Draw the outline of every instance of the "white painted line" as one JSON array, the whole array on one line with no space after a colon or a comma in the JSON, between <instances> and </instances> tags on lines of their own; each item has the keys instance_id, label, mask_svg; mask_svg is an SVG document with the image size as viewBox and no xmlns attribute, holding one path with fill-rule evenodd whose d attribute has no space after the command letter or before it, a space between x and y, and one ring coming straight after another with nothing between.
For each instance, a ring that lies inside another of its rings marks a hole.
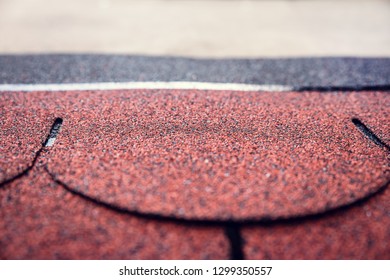
<instances>
[{"instance_id":1,"label":"white painted line","mask_svg":"<svg viewBox=\"0 0 390 280\"><path fill-rule=\"evenodd\" d=\"M195 82L116 82L110 82L106 83L81 83L47 84L0 84L0 92L4 92L6 91L13 92L24 91L22 92L41 91L74 91L97 90L114 90L137 89L180 89L185 90L189 89L202 90L221 90L244 91L264 91L271 92L290 91L294 89L290 86L278 85L257 85L233 83L217 83Z\"/></svg>"}]
</instances>

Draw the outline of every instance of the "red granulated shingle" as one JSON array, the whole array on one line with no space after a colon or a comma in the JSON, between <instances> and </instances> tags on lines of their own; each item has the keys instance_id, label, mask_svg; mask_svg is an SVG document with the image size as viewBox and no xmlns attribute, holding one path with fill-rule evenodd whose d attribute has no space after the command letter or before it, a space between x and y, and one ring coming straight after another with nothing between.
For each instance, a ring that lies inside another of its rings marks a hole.
<instances>
[{"instance_id":1,"label":"red granulated shingle","mask_svg":"<svg viewBox=\"0 0 390 280\"><path fill-rule=\"evenodd\" d=\"M16 159L3 158L1 167L11 166L2 178L10 179L30 166L46 138L56 117L63 118L63 124L54 145L43 149L34 167L19 178L6 184L0 180L0 259L228 259L233 248L241 247L224 232L230 224L222 223L206 226L202 223L175 221L175 219L223 221L269 220L234 227L241 232L244 257L255 259L388 259L390 255L390 191L386 187L390 181L389 151L364 135L352 122L352 118L359 119L386 144L390 144L390 127L389 116L390 96L389 92L277 93L158 90L131 90L133 91L4 93L0 94L1 122L3 151ZM141 214L154 214L173 219L165 220ZM13 145L19 141L25 157ZM370 199L356 202L372 195Z\"/></svg>"},{"instance_id":2,"label":"red granulated shingle","mask_svg":"<svg viewBox=\"0 0 390 280\"><path fill-rule=\"evenodd\" d=\"M313 219L306 219L289 222L244 227L241 232L243 240L245 257L249 259L386 259L390 259L390 189L388 188L373 197L368 201L347 209Z\"/></svg>"},{"instance_id":3,"label":"red granulated shingle","mask_svg":"<svg viewBox=\"0 0 390 280\"><path fill-rule=\"evenodd\" d=\"M131 91L91 92L68 92L54 97L46 93L30 93L27 103L32 106L40 107L64 119L64 123L55 145L51 149L48 165L49 173L75 191L112 206L137 212L185 219L208 220L257 220L287 218L324 212L353 202L375 192L390 180L388 152L371 141L356 128L350 119L358 118L368 126L385 142L389 139L389 115L390 95L384 92L346 93L278 93L157 90L135 90Z\"/></svg>"},{"instance_id":4,"label":"red granulated shingle","mask_svg":"<svg viewBox=\"0 0 390 280\"><path fill-rule=\"evenodd\" d=\"M0 183L13 178L31 166L37 152L41 147L47 136L53 121L52 114L42 114L39 103L35 103L31 106L25 106L29 98L26 94L12 94L4 93L0 95Z\"/></svg>"},{"instance_id":5,"label":"red granulated shingle","mask_svg":"<svg viewBox=\"0 0 390 280\"><path fill-rule=\"evenodd\" d=\"M39 162L38 167L34 167L28 175L15 181L0 189L0 259L225 259L229 258L230 248L222 227L200 226L194 227L163 221L141 219L127 214L122 214L85 200L71 193L52 181Z\"/></svg>"}]
</instances>

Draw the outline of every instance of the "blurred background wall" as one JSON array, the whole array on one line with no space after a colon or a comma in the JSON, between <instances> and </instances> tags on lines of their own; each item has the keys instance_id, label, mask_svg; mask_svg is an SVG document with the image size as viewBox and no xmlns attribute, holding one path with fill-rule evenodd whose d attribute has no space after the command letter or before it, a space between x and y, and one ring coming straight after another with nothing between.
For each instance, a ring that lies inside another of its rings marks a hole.
<instances>
[{"instance_id":1,"label":"blurred background wall","mask_svg":"<svg viewBox=\"0 0 390 280\"><path fill-rule=\"evenodd\" d=\"M202 1L183 0L9 0L0 0L0 53L5 54L34 53L109 53L209 57L280 57L303 56L390 56L390 0L340 0L330 1L318 0L294 1L280 0L272 1L220 0Z\"/></svg>"}]
</instances>

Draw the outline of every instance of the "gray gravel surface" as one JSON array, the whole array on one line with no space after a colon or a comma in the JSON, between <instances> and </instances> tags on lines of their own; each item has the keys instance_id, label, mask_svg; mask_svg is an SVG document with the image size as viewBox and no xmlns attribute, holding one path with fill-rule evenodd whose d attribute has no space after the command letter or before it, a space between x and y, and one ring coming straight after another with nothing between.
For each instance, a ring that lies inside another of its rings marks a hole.
<instances>
[{"instance_id":1,"label":"gray gravel surface","mask_svg":"<svg viewBox=\"0 0 390 280\"><path fill-rule=\"evenodd\" d=\"M273 84L291 86L296 89L321 89L350 88L354 89L377 88L387 88L390 84L390 58L346 58L342 57L322 58L257 59L196 59L177 57L158 57L114 55L0 55L0 84L32 84L65 83L118 82L143 81L185 81L256 84Z\"/></svg>"}]
</instances>

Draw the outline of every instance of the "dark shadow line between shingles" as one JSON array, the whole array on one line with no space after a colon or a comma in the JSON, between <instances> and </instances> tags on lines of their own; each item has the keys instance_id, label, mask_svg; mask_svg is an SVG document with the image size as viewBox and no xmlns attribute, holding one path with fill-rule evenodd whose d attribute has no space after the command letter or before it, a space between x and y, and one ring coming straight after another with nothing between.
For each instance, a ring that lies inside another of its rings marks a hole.
<instances>
[{"instance_id":1,"label":"dark shadow line between shingles","mask_svg":"<svg viewBox=\"0 0 390 280\"><path fill-rule=\"evenodd\" d=\"M229 243L230 251L230 260L244 260L243 243L244 241L242 237L239 223L224 221L217 222L212 220L192 220L182 219L171 216L165 216L154 214L149 214L143 213L136 211L131 211L127 209L120 207L114 206L93 198L82 193L72 189L68 185L57 179L56 180L55 176L51 173L49 171L46 165L45 170L52 180L63 188L70 193L87 201L115 212L149 220L155 220L168 222L172 222L178 224L190 225L197 226L223 226L225 229L224 233Z\"/></svg>"},{"instance_id":2,"label":"dark shadow line between shingles","mask_svg":"<svg viewBox=\"0 0 390 280\"><path fill-rule=\"evenodd\" d=\"M230 244L230 259L233 260L245 260L243 248L244 246L244 241L241 234L241 226L233 223L234 224L227 224L225 227L225 234Z\"/></svg>"},{"instance_id":3,"label":"dark shadow line between shingles","mask_svg":"<svg viewBox=\"0 0 390 280\"><path fill-rule=\"evenodd\" d=\"M35 165L44 148L48 146L51 146L49 141L52 141L51 144L54 143L63 122L64 121L60 118L56 118L53 123L51 127L50 131L46 139L42 144L40 148L36 153L31 164L25 169L16 175L8 179L7 179L0 183L0 188L4 187L8 184L16 180L28 175L28 174Z\"/></svg>"},{"instance_id":4,"label":"dark shadow line between shingles","mask_svg":"<svg viewBox=\"0 0 390 280\"><path fill-rule=\"evenodd\" d=\"M348 92L352 91L356 92L367 91L390 91L390 85L385 84L387 85L379 85L357 86L311 86L295 87L290 91L301 92L314 91L319 92L323 92L344 91L348 91Z\"/></svg>"},{"instance_id":5,"label":"dark shadow line between shingles","mask_svg":"<svg viewBox=\"0 0 390 280\"><path fill-rule=\"evenodd\" d=\"M71 188L65 183L58 179L48 170L47 166L44 166L45 170L54 182L58 184L66 190L74 195L79 197L85 200L105 208L118 213L126 214L145 219L172 222L179 224L189 224L203 226L216 226L239 225L259 225L268 226L284 224L295 224L308 221L312 221L320 219L360 206L365 203L373 197L382 193L383 193L390 184L390 180L389 180L375 191L367 195L348 204L332 209L325 209L321 212L312 214L306 214L290 217L268 218L264 217L259 219L253 218L235 220L233 219L222 220L210 219L191 219L174 216L151 213L141 212L137 210L132 210L119 206L113 205L87 195Z\"/></svg>"},{"instance_id":6,"label":"dark shadow line between shingles","mask_svg":"<svg viewBox=\"0 0 390 280\"><path fill-rule=\"evenodd\" d=\"M379 147L386 148L389 153L390 151L390 146L388 145L383 141L370 129L359 119L357 118L352 118L351 120L352 122L361 133L363 134L370 140L375 144L379 146Z\"/></svg>"},{"instance_id":7,"label":"dark shadow line between shingles","mask_svg":"<svg viewBox=\"0 0 390 280\"><path fill-rule=\"evenodd\" d=\"M43 147L41 147L36 153L31 164L28 167L18 174L0 183L0 189L4 187L8 184L11 183L16 180L28 175L28 174L35 165L37 160L42 152L43 151Z\"/></svg>"}]
</instances>

